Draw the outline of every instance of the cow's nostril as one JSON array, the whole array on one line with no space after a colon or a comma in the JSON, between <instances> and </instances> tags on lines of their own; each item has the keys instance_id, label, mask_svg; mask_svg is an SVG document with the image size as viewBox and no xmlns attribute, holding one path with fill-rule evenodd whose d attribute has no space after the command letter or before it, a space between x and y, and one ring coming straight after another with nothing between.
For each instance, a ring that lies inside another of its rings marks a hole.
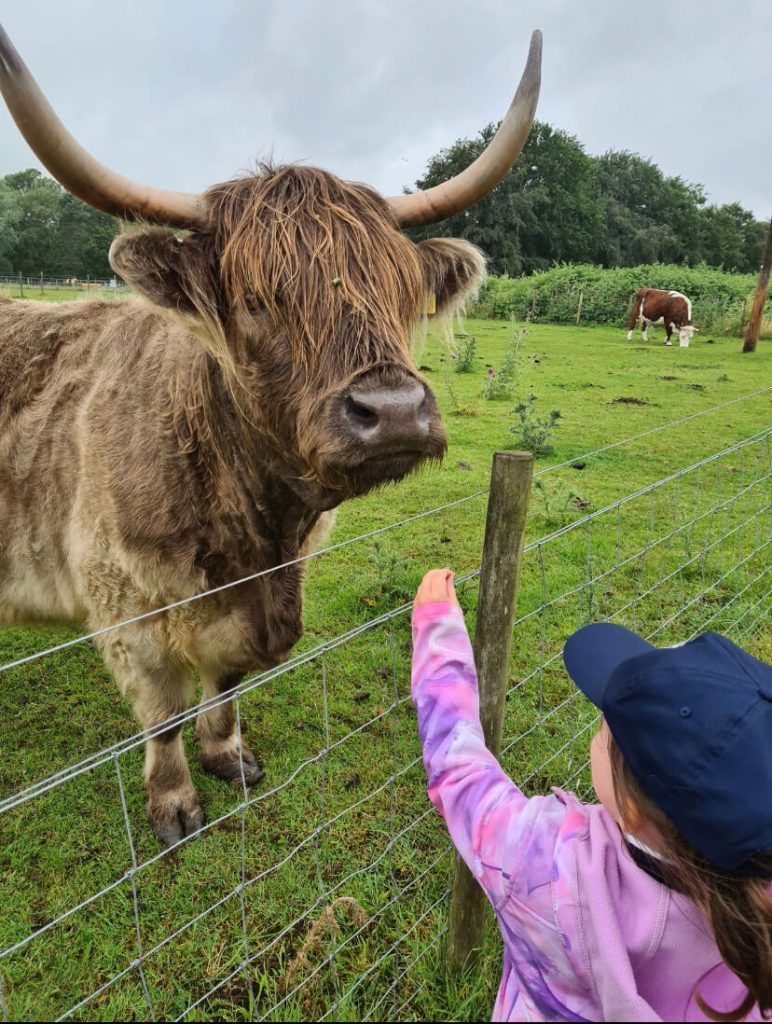
<instances>
[{"instance_id":1,"label":"cow's nostril","mask_svg":"<svg viewBox=\"0 0 772 1024\"><path fill-rule=\"evenodd\" d=\"M351 420L358 426L365 429L372 429L377 426L379 419L378 413L374 409L348 395L345 401L345 407L346 413Z\"/></svg>"}]
</instances>

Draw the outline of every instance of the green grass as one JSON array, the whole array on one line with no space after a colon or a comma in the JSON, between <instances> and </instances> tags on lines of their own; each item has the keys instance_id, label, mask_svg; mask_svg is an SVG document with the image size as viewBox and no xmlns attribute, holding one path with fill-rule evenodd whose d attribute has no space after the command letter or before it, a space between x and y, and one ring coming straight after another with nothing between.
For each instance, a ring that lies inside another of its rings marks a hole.
<instances>
[{"instance_id":1,"label":"green grass","mask_svg":"<svg viewBox=\"0 0 772 1024\"><path fill-rule=\"evenodd\" d=\"M453 866L441 822L429 813L408 693L410 645L407 615L402 615L245 694L239 701L247 739L265 764L267 779L252 795L264 797L247 811L243 851L247 885L243 894L250 954L269 949L190 1014L190 1019L317 1019L342 995L334 1020L356 1020L372 1009L375 1019L482 1019L489 1016L500 972L500 948L494 929L488 931L482 969L450 981L444 966L445 893ZM533 793L567 781L578 792L587 792L586 755L593 715L567 682L555 657L566 634L588 619L608 616L633 601L619 620L647 632L676 617L656 638L668 643L702 627L728 629L757 656L770 660L768 581L753 581L766 565L764 551L729 571L769 534L762 510L770 489L757 482L768 465L769 449L756 445L673 482L526 555L518 612L531 615L517 629L504 731L506 768ZM531 326L521 349L517 395L535 394L537 411L561 410L552 456L537 463L538 469L756 390L772 379L772 345L744 357L738 339L698 337L689 350L627 342L619 329ZM0 951L121 877L132 864L114 766L109 762L0 817ZM85 644L4 674L0 691L0 796L7 796L136 731L130 706L119 696L94 650ZM453 361L434 338L416 355L443 409L451 446L443 464L341 508L331 542L338 542L486 488L493 450L515 446L513 400L483 401L486 364L500 367L513 329L503 322L469 320L464 331L477 337L477 361L471 374L452 374ZM313 560L308 574L303 652L408 601L425 569L448 563L461 574L478 568L485 517L485 496ZM527 540L532 541L749 435L770 423L767 396L735 405L547 475L531 499ZM0 962L10 1019L47 1019L64 1011L131 964L138 952L131 887L125 882ZM194 842L140 870L136 878L142 945L145 953L239 886L242 854L241 792L202 774L188 726L185 732L193 773L209 821L231 815ZM237 967L244 953L239 893L147 958L144 971L157 1018L174 1017ZM145 1020L147 1005L138 971L132 970L74 1015L77 1020ZM140 749L121 755L120 765L137 859L141 865L159 852L144 816ZM372 921L361 927L339 910L333 932L325 924L303 970L292 964L325 905L340 895L354 897ZM74 630L18 627L0 632L2 663L77 634ZM293 992L340 942L334 961ZM473 619L474 579L461 596ZM270 793L307 761L287 787ZM690 522L722 500L721 510ZM318 760L326 742L340 744ZM317 826L342 815L311 839Z\"/></svg>"}]
</instances>

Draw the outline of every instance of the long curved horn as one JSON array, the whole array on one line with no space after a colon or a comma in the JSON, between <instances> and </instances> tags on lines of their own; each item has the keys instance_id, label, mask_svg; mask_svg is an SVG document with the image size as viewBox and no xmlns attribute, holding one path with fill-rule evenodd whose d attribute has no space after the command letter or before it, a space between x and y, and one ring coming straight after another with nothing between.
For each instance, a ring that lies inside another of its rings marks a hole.
<instances>
[{"instance_id":1,"label":"long curved horn","mask_svg":"<svg viewBox=\"0 0 772 1024\"><path fill-rule=\"evenodd\" d=\"M4 29L0 25L0 90L20 131L36 155L56 179L69 191L93 207L116 217L139 218L180 227L192 228L206 224L205 204L201 196L150 187L131 181L97 161L77 142L62 124L14 47Z\"/></svg>"},{"instance_id":2,"label":"long curved horn","mask_svg":"<svg viewBox=\"0 0 772 1024\"><path fill-rule=\"evenodd\" d=\"M483 152L469 167L448 181L423 191L389 198L388 201L400 225L406 227L438 222L468 209L492 190L503 178L517 159L524 145L532 124L540 90L542 41L542 33L538 29L532 34L527 62L516 93L497 133Z\"/></svg>"}]
</instances>

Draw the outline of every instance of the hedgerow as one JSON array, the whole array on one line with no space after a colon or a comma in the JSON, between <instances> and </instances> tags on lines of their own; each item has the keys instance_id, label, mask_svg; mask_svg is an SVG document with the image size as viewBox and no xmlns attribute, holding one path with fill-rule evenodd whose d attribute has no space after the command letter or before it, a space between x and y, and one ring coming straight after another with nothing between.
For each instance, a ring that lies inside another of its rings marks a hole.
<instances>
[{"instance_id":1,"label":"hedgerow","mask_svg":"<svg viewBox=\"0 0 772 1024\"><path fill-rule=\"evenodd\" d=\"M734 274L708 268L704 265L693 267L678 265L656 264L610 269L584 264L566 264L522 278L488 277L471 314L485 318L554 323L575 322L580 295L582 299L580 322L625 326L633 295L640 287L654 287L681 291L692 300L693 321L703 330L726 334L739 333L744 299L749 310L755 279L753 275Z\"/></svg>"}]
</instances>

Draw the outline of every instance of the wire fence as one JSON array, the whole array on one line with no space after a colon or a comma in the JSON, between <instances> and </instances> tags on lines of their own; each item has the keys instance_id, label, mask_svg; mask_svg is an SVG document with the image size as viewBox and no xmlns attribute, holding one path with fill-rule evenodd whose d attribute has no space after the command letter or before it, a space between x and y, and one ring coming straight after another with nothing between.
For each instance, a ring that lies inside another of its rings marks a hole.
<instances>
[{"instance_id":1,"label":"wire fence","mask_svg":"<svg viewBox=\"0 0 772 1024\"><path fill-rule=\"evenodd\" d=\"M106 279L99 279L90 277L80 278L74 275L54 277L46 277L41 274L31 276L20 274L14 275L0 275L0 287L27 290L32 297L38 292L48 290L69 290L78 291L94 289L128 290L123 280L114 276Z\"/></svg>"},{"instance_id":2,"label":"wire fence","mask_svg":"<svg viewBox=\"0 0 772 1024\"><path fill-rule=\"evenodd\" d=\"M409 594L400 589L400 565L381 564L379 605L364 589L366 618L340 634L310 638L292 659L171 720L186 725L220 702L233 702L239 736L263 752L268 782L254 789L195 777L209 817L200 834L160 851L144 818L141 778L143 741L171 723L100 746L77 762L28 778L0 801L0 906L0 1009L5 1019L436 1020L453 857L447 834L428 802L409 693L410 663ZM772 430L766 429L572 522L555 509L551 532L526 545L504 723L503 765L530 794L557 786L588 794L587 749L596 714L565 677L559 656L566 636L586 621L615 620L664 645L716 629L761 655L772 607L769 567ZM32 666L26 656L9 661L5 683L24 692L22 667L44 687L48 662L60 658L76 674L75 652L60 644ZM470 620L474 617L479 569L472 564L458 578L461 602ZM335 545L323 554L345 568L350 548ZM449 502L437 515L447 517L462 506ZM482 503L483 490L465 500Z\"/></svg>"}]
</instances>

